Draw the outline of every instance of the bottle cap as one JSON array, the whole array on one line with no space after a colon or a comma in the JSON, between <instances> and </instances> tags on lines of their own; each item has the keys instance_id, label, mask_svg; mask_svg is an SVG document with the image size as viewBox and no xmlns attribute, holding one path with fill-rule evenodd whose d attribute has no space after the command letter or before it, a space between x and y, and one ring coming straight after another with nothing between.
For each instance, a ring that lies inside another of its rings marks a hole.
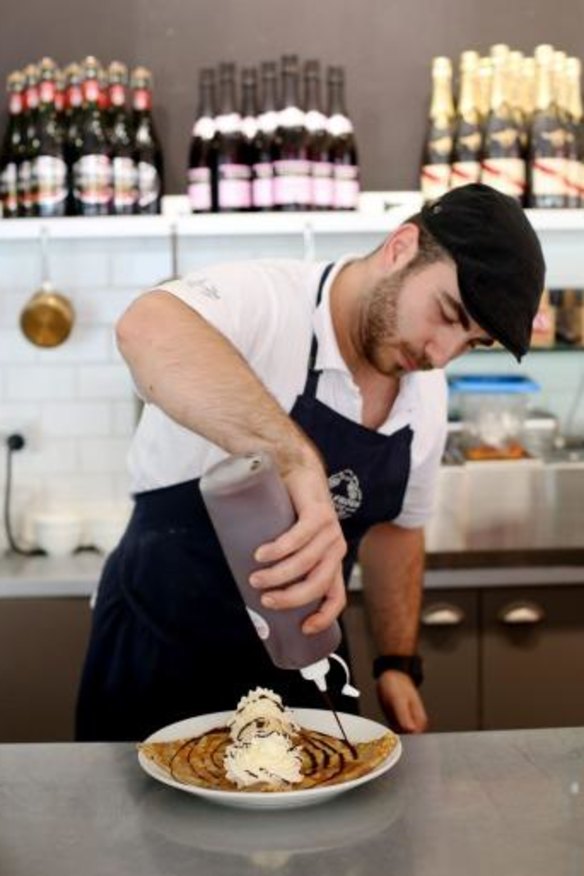
<instances>
[{"instance_id":1,"label":"bottle cap","mask_svg":"<svg viewBox=\"0 0 584 876\"><path fill-rule=\"evenodd\" d=\"M307 680L311 680L315 682L320 691L326 691L327 687L325 677L330 668L330 662L326 657L316 662L305 667L300 670L302 676Z\"/></svg>"}]
</instances>

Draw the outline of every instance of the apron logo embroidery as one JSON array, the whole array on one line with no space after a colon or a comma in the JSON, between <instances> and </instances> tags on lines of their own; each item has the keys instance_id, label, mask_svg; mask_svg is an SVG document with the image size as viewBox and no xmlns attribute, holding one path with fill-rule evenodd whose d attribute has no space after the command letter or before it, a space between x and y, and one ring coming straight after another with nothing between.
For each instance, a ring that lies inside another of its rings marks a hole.
<instances>
[{"instance_id":1,"label":"apron logo embroidery","mask_svg":"<svg viewBox=\"0 0 584 876\"><path fill-rule=\"evenodd\" d=\"M331 495L338 519L346 519L354 514L360 507L362 503L363 497L358 478L356 474L350 469L346 469L330 476L328 480Z\"/></svg>"}]
</instances>

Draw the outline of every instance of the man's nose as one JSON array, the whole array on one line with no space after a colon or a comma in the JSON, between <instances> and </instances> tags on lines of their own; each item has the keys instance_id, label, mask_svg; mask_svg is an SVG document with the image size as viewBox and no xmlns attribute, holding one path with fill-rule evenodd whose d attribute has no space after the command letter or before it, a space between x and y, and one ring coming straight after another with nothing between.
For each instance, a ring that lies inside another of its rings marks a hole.
<instances>
[{"instance_id":1,"label":"man's nose","mask_svg":"<svg viewBox=\"0 0 584 876\"><path fill-rule=\"evenodd\" d=\"M433 343L427 351L427 356L434 368L443 368L452 360L463 353L467 346L465 338L457 337L442 337Z\"/></svg>"}]
</instances>

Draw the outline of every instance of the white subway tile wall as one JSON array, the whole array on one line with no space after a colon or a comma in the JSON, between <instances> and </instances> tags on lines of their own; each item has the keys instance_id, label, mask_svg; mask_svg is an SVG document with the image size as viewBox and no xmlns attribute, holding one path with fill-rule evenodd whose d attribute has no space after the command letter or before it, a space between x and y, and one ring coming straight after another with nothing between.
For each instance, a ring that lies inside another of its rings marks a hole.
<instances>
[{"instance_id":1,"label":"white subway tile wall","mask_svg":"<svg viewBox=\"0 0 584 876\"><path fill-rule=\"evenodd\" d=\"M19 316L24 304L41 283L40 247L36 240L0 240L0 436L23 430L29 446L13 457L13 515L16 529L23 538L32 538L32 518L36 510L74 510L89 520L99 508L105 516L121 504L127 507L128 485L125 457L139 411L130 376L115 346L114 327L116 320L137 295L173 273L171 251L167 237L58 240L49 242L49 275L55 286L72 300L77 318L70 338L60 347L49 350L38 349L25 339L19 328ZM534 353L520 367L505 353L475 355L451 365L449 371L466 372L525 373L542 383L542 391L536 404L549 408L575 433L584 434L584 352L550 354ZM380 244L380 235L357 235L345 238L327 235L307 245L302 235L246 236L179 239L178 270L182 274L215 262L265 256L301 258L306 252L318 259L333 259L345 252L365 252ZM0 488L4 488L5 466L0 467ZM4 534L0 533L0 548L4 546Z\"/></svg>"}]
</instances>

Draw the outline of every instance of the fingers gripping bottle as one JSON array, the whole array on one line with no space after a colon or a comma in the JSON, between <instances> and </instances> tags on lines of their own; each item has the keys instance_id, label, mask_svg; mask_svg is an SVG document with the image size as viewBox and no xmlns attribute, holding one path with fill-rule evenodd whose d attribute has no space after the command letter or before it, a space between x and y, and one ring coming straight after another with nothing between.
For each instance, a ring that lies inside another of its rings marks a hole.
<instances>
[{"instance_id":1,"label":"fingers gripping bottle","mask_svg":"<svg viewBox=\"0 0 584 876\"><path fill-rule=\"evenodd\" d=\"M350 696L358 696L358 692L349 682L348 668L343 660L333 653L341 642L341 632L337 621L320 633L307 635L301 629L303 621L319 608L319 599L297 608L274 610L264 607L261 602L262 591L255 590L248 582L252 572L267 565L255 561L254 554L258 546L272 541L292 527L297 518L286 488L270 455L262 451L232 456L210 468L200 480L201 494L226 559L256 630L275 665L283 669L297 669L307 679L314 681L322 692L327 690L326 675L330 667L329 657L336 660L344 667L347 678L342 692Z\"/></svg>"}]
</instances>

